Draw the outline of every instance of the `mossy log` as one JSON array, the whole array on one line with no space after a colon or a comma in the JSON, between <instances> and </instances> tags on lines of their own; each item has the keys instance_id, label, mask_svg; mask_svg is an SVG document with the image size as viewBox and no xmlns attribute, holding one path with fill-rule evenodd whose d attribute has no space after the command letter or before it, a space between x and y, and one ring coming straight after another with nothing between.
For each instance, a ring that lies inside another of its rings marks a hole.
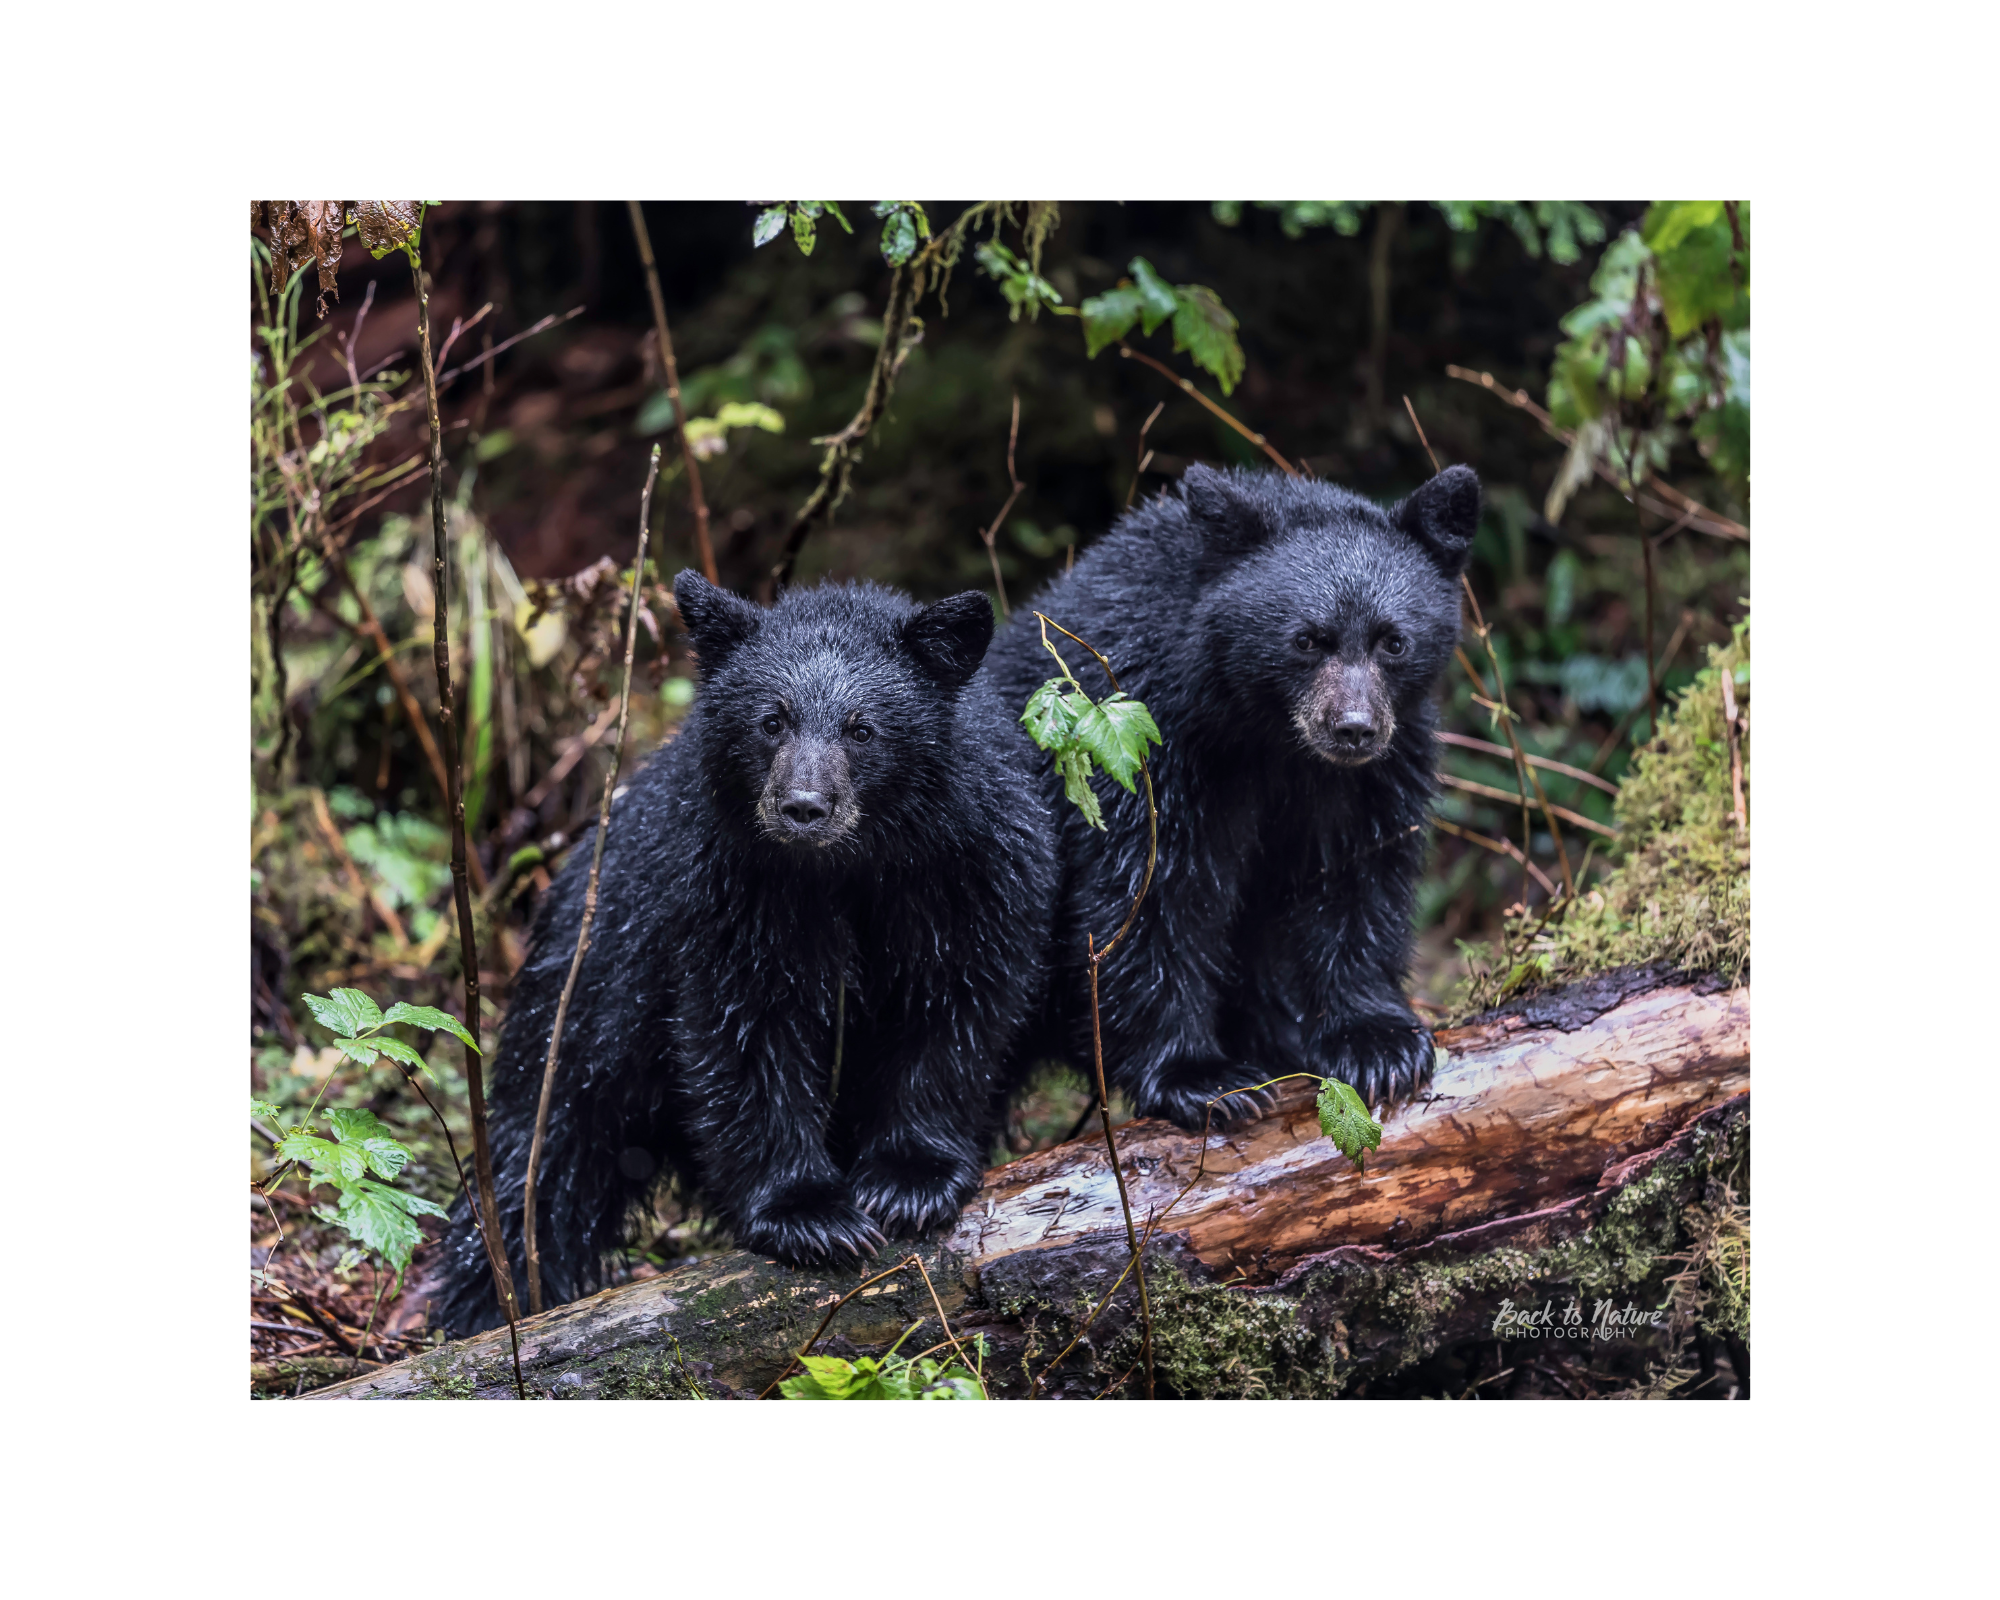
<instances>
[{"instance_id":1,"label":"mossy log","mask_svg":"<svg viewBox=\"0 0 2000 1600\"><path fill-rule=\"evenodd\" d=\"M1450 1055L1422 1095L1388 1112L1381 1145L1360 1172L1318 1132L1311 1083L1288 1085L1265 1117L1227 1133L1203 1140L1152 1120L1119 1129L1120 1160L1138 1219L1162 1215L1147 1256L1159 1393L1183 1395L1334 1395L1417 1362L1446 1342L1483 1336L1503 1298L1539 1304L1547 1293L1609 1294L1662 1282L1666 1256L1686 1245L1685 1211L1724 1179L1746 1191L1750 989L1634 968L1540 996L1437 1036ZM555 1398L724 1398L753 1396L771 1383L837 1300L869 1273L798 1271L734 1251L554 1309L520 1324L521 1360L531 1394ZM995 1169L952 1230L915 1246L956 1333L985 1335L987 1380L996 1396L1024 1397L1126 1265L1128 1255L1113 1177L1100 1138L1081 1138ZM313 1398L513 1398L506 1330L452 1344L314 1393ZM916 1323L907 1352L943 1338L925 1281L909 1269L859 1295L841 1311L819 1347L825 1354L877 1353ZM1129 1278L1069 1355L1038 1386L1044 1396L1089 1397L1112 1387L1139 1362L1137 1295ZM1132 1374L1119 1392L1142 1393L1143 1374Z\"/></svg>"}]
</instances>

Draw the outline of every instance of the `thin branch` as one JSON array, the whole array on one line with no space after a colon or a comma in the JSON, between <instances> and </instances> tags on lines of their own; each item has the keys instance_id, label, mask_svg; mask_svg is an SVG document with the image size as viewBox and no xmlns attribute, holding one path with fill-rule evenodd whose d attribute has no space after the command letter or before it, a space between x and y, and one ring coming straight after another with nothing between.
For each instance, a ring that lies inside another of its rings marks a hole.
<instances>
[{"instance_id":1,"label":"thin branch","mask_svg":"<svg viewBox=\"0 0 2000 1600\"><path fill-rule=\"evenodd\" d=\"M1548 822L1568 897L1573 898L1576 892L1564 843L1555 818L1559 814L1595 831L1615 833L1572 812L1551 805L1514 730L1514 715L1508 703L1501 664L1468 579L1461 573L1463 591L1472 605L1476 630L1493 664L1500 716L1509 741L1509 753L1515 764L1524 824L1523 859L1525 865L1533 836L1527 813L1527 788L1531 783ZM1435 473L1442 470L1407 393L1402 401ZM1440 774L1441 780L1449 785L1505 799L1510 797L1498 791ZM1485 684L1461 649L1456 656L1483 696Z\"/></svg>"},{"instance_id":2,"label":"thin branch","mask_svg":"<svg viewBox=\"0 0 2000 1600\"><path fill-rule=\"evenodd\" d=\"M674 431L688 479L690 501L695 521L697 552L704 575L711 584L719 582L710 533L709 510L704 496L698 462L688 445L685 428L685 412L658 270L640 202L628 199L627 206L645 272L654 318L656 337L673 418Z\"/></svg>"},{"instance_id":3,"label":"thin branch","mask_svg":"<svg viewBox=\"0 0 2000 1600\"><path fill-rule=\"evenodd\" d=\"M581 921L572 958L554 1018L528 1157L524 1187L524 1233L530 1314L538 1314L543 1308L535 1210L537 1176L542 1147L545 1139L562 1031L596 913L601 864L629 715L630 691L640 607L639 590L649 529L651 499L659 471L660 446L653 445L640 508L638 540L633 565L623 678L612 759L605 775Z\"/></svg>"},{"instance_id":4,"label":"thin branch","mask_svg":"<svg viewBox=\"0 0 2000 1600\"><path fill-rule=\"evenodd\" d=\"M408 947L408 936L399 916L379 891L369 888L364 882L343 837L335 825L323 791L316 786L309 788L309 797L315 820L358 899L372 907L394 939L399 949Z\"/></svg>"},{"instance_id":5,"label":"thin branch","mask_svg":"<svg viewBox=\"0 0 2000 1600\"><path fill-rule=\"evenodd\" d=\"M1693 609L1684 609L1680 621L1665 650L1658 659L1654 669L1654 678L1662 680L1696 619ZM1593 772L1599 771L1622 740L1638 713L1639 706L1635 705L1623 715L1593 756L1590 767Z\"/></svg>"},{"instance_id":6,"label":"thin branch","mask_svg":"<svg viewBox=\"0 0 2000 1600\"><path fill-rule=\"evenodd\" d=\"M1731 788L1734 819L1739 839L1747 839L1748 829L1743 773L1739 712L1735 694L1732 668L1725 667L1721 673L1721 690L1726 732L1731 764Z\"/></svg>"},{"instance_id":7,"label":"thin branch","mask_svg":"<svg viewBox=\"0 0 2000 1600\"><path fill-rule=\"evenodd\" d=\"M431 494L434 541L434 642L452 845L451 868L463 970L468 1034L477 1041L481 1024L477 943L471 908L464 810L459 784L461 756L450 669L448 599L448 537L444 495L442 434L431 342L428 289L417 246L407 248L418 299L420 352L430 431ZM484 1238L500 1304L508 1320L518 1396L527 1398L519 1364L518 1310L511 1273L498 1226L480 1050L476 1042L465 1047L465 1063L478 1187L470 1202L485 1213Z\"/></svg>"},{"instance_id":8,"label":"thin branch","mask_svg":"<svg viewBox=\"0 0 2000 1600\"><path fill-rule=\"evenodd\" d=\"M1519 794L1445 773L1438 773L1438 778L1441 783L1464 792L1513 804L1519 803ZM1620 836L1618 830L1556 804L1550 808L1556 815L1578 827L1614 839Z\"/></svg>"},{"instance_id":9,"label":"thin branch","mask_svg":"<svg viewBox=\"0 0 2000 1600\"><path fill-rule=\"evenodd\" d=\"M1593 772L1559 761L1530 753L1525 757L1531 765L1589 784L1612 796L1619 792L1618 786ZM1510 759L1511 751L1505 746L1471 736L1439 730L1434 732L1434 738L1441 743Z\"/></svg>"},{"instance_id":10,"label":"thin branch","mask_svg":"<svg viewBox=\"0 0 2000 1600\"><path fill-rule=\"evenodd\" d=\"M1000 526L1025 487L1015 471L1015 453L1020 415L1019 396L1016 390L1013 398L1007 458L1008 474L1011 486L1011 492L990 526L980 533L990 560L1003 617L1011 615L994 541Z\"/></svg>"},{"instance_id":11,"label":"thin branch","mask_svg":"<svg viewBox=\"0 0 2000 1600\"><path fill-rule=\"evenodd\" d=\"M521 332L491 347L459 367L445 372L438 381L440 387L449 383L458 376L481 367L515 345L552 327L572 320L583 313L586 307L579 305L560 315L549 314Z\"/></svg>"},{"instance_id":12,"label":"thin branch","mask_svg":"<svg viewBox=\"0 0 2000 1600\"><path fill-rule=\"evenodd\" d=\"M1143 474L1153 457L1153 452L1147 449L1145 442L1151 427L1162 413L1166 402L1162 400L1156 404L1145 420L1139 433L1136 455L1135 476L1125 502L1127 509L1132 505Z\"/></svg>"},{"instance_id":13,"label":"thin branch","mask_svg":"<svg viewBox=\"0 0 2000 1600\"><path fill-rule=\"evenodd\" d=\"M919 1271L939 1316L945 1337L967 1370L973 1372L984 1395L985 1385L978 1366L966 1356L946 1317L936 1290L919 1255L912 1253L891 1266L858 1283L831 1306L813 1336L790 1358L785 1366L759 1394L759 1400L767 1398L811 1352L841 1309L864 1290L912 1266Z\"/></svg>"},{"instance_id":14,"label":"thin branch","mask_svg":"<svg viewBox=\"0 0 2000 1600\"><path fill-rule=\"evenodd\" d=\"M1666 507L1646 506L1660 514L1689 513L1687 526L1719 536L1745 540L1751 536L1747 526L1721 515L1656 477L1646 481L1653 492L1671 504L1671 513ZM1509 390L1497 382L1491 374L1447 364L1445 371L1449 377L1481 386L1511 406L1529 412L1549 434L1566 444L1573 443L1574 435L1558 426L1551 415L1520 389ZM1595 469L1598 475L1628 497L1645 506L1646 497L1637 486L1626 483L1600 462Z\"/></svg>"},{"instance_id":15,"label":"thin branch","mask_svg":"<svg viewBox=\"0 0 2000 1600\"><path fill-rule=\"evenodd\" d=\"M1139 361L1160 373L1244 438L1255 444L1289 476L1298 477L1300 472L1274 448L1263 435L1252 430L1203 394L1188 380L1175 373L1171 368L1145 352L1132 349L1128 344L1121 342L1119 348L1121 356Z\"/></svg>"},{"instance_id":16,"label":"thin branch","mask_svg":"<svg viewBox=\"0 0 2000 1600\"><path fill-rule=\"evenodd\" d=\"M1149 824L1149 849L1145 873L1122 925L1103 949L1096 948L1093 932L1086 932L1091 1001L1095 1093L1100 1120L1121 1205L1131 1256L1131 1268L1136 1272L1141 1301L1143 1358L1147 1374L1147 1398L1155 1398L1155 1378L1149 1289L1141 1256L1142 1245L1136 1231L1110 1118L1110 1100L1104 1071L1099 998L1099 975L1101 964L1129 934L1153 879L1157 860L1157 806L1148 763L1141 762L1140 773L1145 785ZM1124 692L1107 658L1096 647L1040 612L1035 614L1043 626L1043 642L1048 646L1047 627L1052 627L1087 650L1097 660L1116 693Z\"/></svg>"},{"instance_id":17,"label":"thin branch","mask_svg":"<svg viewBox=\"0 0 2000 1600\"><path fill-rule=\"evenodd\" d=\"M1523 855L1519 848L1510 841L1490 837L1462 827L1442 817L1432 816L1434 825L1455 836L1509 858L1524 866L1552 899L1559 895L1556 886L1539 867Z\"/></svg>"},{"instance_id":18,"label":"thin branch","mask_svg":"<svg viewBox=\"0 0 2000 1600\"><path fill-rule=\"evenodd\" d=\"M925 282L925 269L919 260L894 269L876 357L860 408L840 432L812 441L827 446L821 463L819 483L792 521L776 564L770 574L774 587L781 588L790 582L798 556L816 520L835 509L847 493L855 450L884 411L909 347L908 330Z\"/></svg>"}]
</instances>

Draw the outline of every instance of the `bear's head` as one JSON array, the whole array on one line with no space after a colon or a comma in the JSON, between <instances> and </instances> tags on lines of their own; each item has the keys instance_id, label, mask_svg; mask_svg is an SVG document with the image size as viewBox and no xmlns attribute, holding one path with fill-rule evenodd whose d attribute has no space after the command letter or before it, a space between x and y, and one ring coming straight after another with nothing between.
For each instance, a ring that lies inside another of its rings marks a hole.
<instances>
[{"instance_id":1,"label":"bear's head","mask_svg":"<svg viewBox=\"0 0 2000 1600\"><path fill-rule=\"evenodd\" d=\"M1387 750L1399 726L1429 695L1460 637L1460 580L1481 513L1479 480L1467 466L1449 467L1388 511L1354 494L1318 481L1193 466L1182 479L1182 498L1207 572L1197 617L1227 716L1288 733L1313 757L1343 768L1366 764Z\"/></svg>"},{"instance_id":2,"label":"bear's head","mask_svg":"<svg viewBox=\"0 0 2000 1600\"><path fill-rule=\"evenodd\" d=\"M781 847L849 856L873 836L922 828L927 808L943 803L957 694L982 661L995 629L990 602L975 590L924 607L867 582L789 590L768 610L721 589L689 569L675 579L676 602L699 659L701 688L690 730L699 740L700 761L717 799L752 835Z\"/></svg>"}]
</instances>

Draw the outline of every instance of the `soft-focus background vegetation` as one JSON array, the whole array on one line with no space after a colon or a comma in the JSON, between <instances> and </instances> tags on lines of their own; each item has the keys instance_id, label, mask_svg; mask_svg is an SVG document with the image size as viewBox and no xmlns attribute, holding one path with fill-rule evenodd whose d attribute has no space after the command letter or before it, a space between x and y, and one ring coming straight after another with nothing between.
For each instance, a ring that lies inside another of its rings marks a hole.
<instances>
[{"instance_id":1,"label":"soft-focus background vegetation","mask_svg":"<svg viewBox=\"0 0 2000 1600\"><path fill-rule=\"evenodd\" d=\"M929 598L994 583L982 532L1007 502L1009 416L1019 396L1018 494L997 532L996 559L1017 605L1139 495L1166 489L1190 461L1264 463L1258 448L1114 342L1090 358L1076 308L1134 278L1207 288L1238 324L1209 330L1227 349L1177 351L1173 324L1127 336L1306 470L1386 501L1432 471L1404 397L1440 461L1476 467L1488 502L1470 576L1526 747L1556 807L1580 891L1613 861L1613 789L1650 733L1648 633L1659 701L1690 682L1748 613L1749 207L1708 203L1098 203L1062 204L1046 237L1023 235L1024 209L973 236L1008 253L959 260L943 305L934 294L837 510L804 543L796 581L867 576ZM299 997L347 984L389 1001L455 1006L458 971L440 787L408 702L435 718L426 432L409 264L348 243L323 318L310 265L277 293L253 259L252 1038L257 1091L283 1107L306 1102L337 1064ZM693 688L667 585L696 548L644 273L622 203L442 203L424 215L424 248L443 386L454 564L450 605L490 1039L539 893L594 818L617 696L622 564L629 560L648 450L663 443L628 764L670 734ZM646 209L723 583L763 596L792 518L818 481L822 446L860 407L882 333L902 213L851 203L819 218L808 255L791 226L756 246L759 207L652 203ZM1421 902L1417 996L1441 1015L1516 905L1540 920L1562 875L1540 813L1526 828L1535 877L1514 857L1525 832L1505 737L1464 670L1445 684L1446 792ZM410 1142L412 1187L448 1199L451 1166L387 1063L349 1092ZM701 1220L669 1201L632 1263L639 1272L704 1243ZM1060 1137L1082 1101L1054 1083L1016 1118L1012 1149ZM315 1259L320 1293L373 1295L373 1268L329 1233ZM435 1051L445 1105L462 1108L456 1046ZM1492 660L1469 627L1466 652L1491 692ZM939 230L964 208L932 201L924 215ZM1505 398L1518 389L1569 441Z\"/></svg>"}]
</instances>

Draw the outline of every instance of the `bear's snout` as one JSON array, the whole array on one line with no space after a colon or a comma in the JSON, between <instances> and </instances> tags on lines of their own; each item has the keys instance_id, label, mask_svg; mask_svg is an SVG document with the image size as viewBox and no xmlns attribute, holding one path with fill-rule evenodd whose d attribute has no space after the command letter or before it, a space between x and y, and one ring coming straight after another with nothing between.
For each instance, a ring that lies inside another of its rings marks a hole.
<instances>
[{"instance_id":1,"label":"bear's snout","mask_svg":"<svg viewBox=\"0 0 2000 1600\"><path fill-rule=\"evenodd\" d=\"M1370 663L1343 662L1335 658L1318 672L1294 713L1294 722L1314 755L1339 766L1362 765L1380 756L1388 747L1397 723L1379 671Z\"/></svg>"},{"instance_id":2,"label":"bear's snout","mask_svg":"<svg viewBox=\"0 0 2000 1600\"><path fill-rule=\"evenodd\" d=\"M849 769L843 752L834 741L807 736L786 741L773 760L757 810L764 832L781 843L819 847L832 845L851 832L859 816Z\"/></svg>"}]
</instances>

